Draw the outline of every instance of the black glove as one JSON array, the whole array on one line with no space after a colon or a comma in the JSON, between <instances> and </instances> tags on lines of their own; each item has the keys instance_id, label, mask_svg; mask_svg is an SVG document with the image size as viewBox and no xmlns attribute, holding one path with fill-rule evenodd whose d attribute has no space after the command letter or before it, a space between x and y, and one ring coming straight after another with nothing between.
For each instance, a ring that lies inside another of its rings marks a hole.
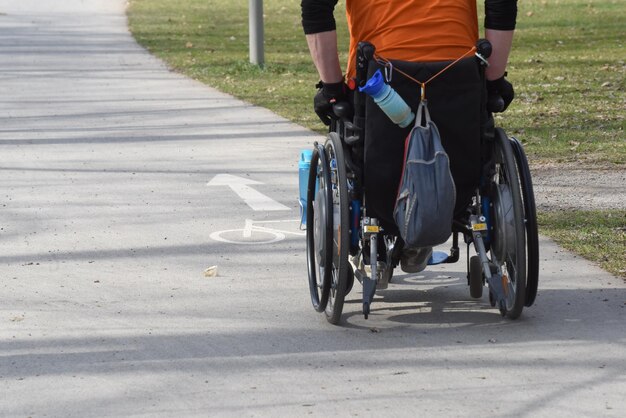
<instances>
[{"instance_id":1,"label":"black glove","mask_svg":"<svg viewBox=\"0 0 626 418\"><path fill-rule=\"evenodd\" d=\"M343 101L346 101L346 87L343 82L333 83L324 83L320 81L316 86L319 89L314 98L314 110L323 123L328 126L331 122L331 118L335 117L333 110L333 104Z\"/></svg>"},{"instance_id":2,"label":"black glove","mask_svg":"<svg viewBox=\"0 0 626 418\"><path fill-rule=\"evenodd\" d=\"M487 104L488 110L492 112L503 112L508 108L514 97L514 90L512 84L505 79L506 73L501 78L494 80L487 80L488 101Z\"/></svg>"}]
</instances>

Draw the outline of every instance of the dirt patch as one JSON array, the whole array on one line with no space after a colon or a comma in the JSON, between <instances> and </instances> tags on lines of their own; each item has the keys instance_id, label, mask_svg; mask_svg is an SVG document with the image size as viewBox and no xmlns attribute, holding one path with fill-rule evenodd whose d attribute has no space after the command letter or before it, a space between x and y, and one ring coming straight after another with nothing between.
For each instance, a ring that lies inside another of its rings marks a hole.
<instances>
[{"instance_id":1,"label":"dirt patch","mask_svg":"<svg viewBox=\"0 0 626 418\"><path fill-rule=\"evenodd\" d=\"M531 168L537 207L540 210L564 210L568 209L587 210L616 209L626 209L626 168L577 168L570 166L552 166L544 165Z\"/></svg>"}]
</instances>

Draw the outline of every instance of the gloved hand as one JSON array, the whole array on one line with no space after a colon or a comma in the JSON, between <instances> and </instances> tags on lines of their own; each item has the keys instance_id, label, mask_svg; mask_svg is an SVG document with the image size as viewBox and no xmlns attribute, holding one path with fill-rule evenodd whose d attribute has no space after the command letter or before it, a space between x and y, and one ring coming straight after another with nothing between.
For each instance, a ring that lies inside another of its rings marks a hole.
<instances>
[{"instance_id":1,"label":"gloved hand","mask_svg":"<svg viewBox=\"0 0 626 418\"><path fill-rule=\"evenodd\" d=\"M487 80L488 101L487 106L488 110L492 112L503 112L508 108L514 97L514 90L512 84L505 78L506 72L503 76L495 80Z\"/></svg>"},{"instance_id":2,"label":"gloved hand","mask_svg":"<svg viewBox=\"0 0 626 418\"><path fill-rule=\"evenodd\" d=\"M319 89L314 98L314 109L319 118L325 125L329 126L331 122L331 118L335 117L333 110L333 104L339 102L347 100L346 95L346 87L343 82L333 83L324 83L320 81L316 86Z\"/></svg>"}]
</instances>

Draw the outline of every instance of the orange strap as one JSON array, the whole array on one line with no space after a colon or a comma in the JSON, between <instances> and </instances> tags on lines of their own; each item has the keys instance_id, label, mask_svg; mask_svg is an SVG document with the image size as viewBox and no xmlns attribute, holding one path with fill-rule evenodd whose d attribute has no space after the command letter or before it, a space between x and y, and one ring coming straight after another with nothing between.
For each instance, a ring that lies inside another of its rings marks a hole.
<instances>
[{"instance_id":1,"label":"orange strap","mask_svg":"<svg viewBox=\"0 0 626 418\"><path fill-rule=\"evenodd\" d=\"M392 65L390 61L376 54L374 55L374 59L380 64L386 67L390 67L394 70L403 75L409 79L420 85L421 91L421 100L425 100L425 88L427 84L447 70L471 53L475 52L478 49L474 46L461 56L424 82L420 81Z\"/></svg>"}]
</instances>

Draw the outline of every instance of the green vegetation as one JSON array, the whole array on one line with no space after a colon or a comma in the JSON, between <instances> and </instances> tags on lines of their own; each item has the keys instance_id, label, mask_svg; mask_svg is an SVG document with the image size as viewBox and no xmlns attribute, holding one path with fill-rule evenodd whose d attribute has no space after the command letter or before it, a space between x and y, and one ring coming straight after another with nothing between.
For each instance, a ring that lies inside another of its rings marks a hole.
<instances>
[{"instance_id":1,"label":"green vegetation","mask_svg":"<svg viewBox=\"0 0 626 418\"><path fill-rule=\"evenodd\" d=\"M498 118L498 123L523 141L532 163L567 163L593 167L625 168L626 160L626 54L624 32L626 10L622 0L527 0L519 3L518 28L509 67L509 77L516 89L517 97L507 112ZM129 25L138 42L166 62L173 69L249 102L265 107L297 123L320 132L325 129L312 111L312 99L318 78L311 61L301 27L299 1L264 0L265 28L265 68L248 64L248 2L219 0L130 0ZM595 230L607 244L600 253L617 255L608 257L610 261L596 260L611 272L624 276L624 213L604 212L556 213L541 214L542 232L550 235L560 243L594 260L597 252L584 250L589 237L596 239ZM336 12L342 62L346 62L348 37L345 20L342 15L345 3L341 0ZM590 232L586 236L576 220L583 218ZM604 227L606 218L621 224Z\"/></svg>"},{"instance_id":2,"label":"green vegetation","mask_svg":"<svg viewBox=\"0 0 626 418\"><path fill-rule=\"evenodd\" d=\"M606 270L617 276L626 277L626 210L617 211L574 211L541 213L539 217L539 223L541 231L552 237L562 246L581 255L586 258L597 263Z\"/></svg>"},{"instance_id":3,"label":"green vegetation","mask_svg":"<svg viewBox=\"0 0 626 418\"><path fill-rule=\"evenodd\" d=\"M529 0L519 3L519 20L514 49L509 68L509 78L517 89L517 98L498 123L523 140L532 162L573 162L586 164L621 165L626 164L626 135L624 129L626 114L626 52L623 29L626 13L622 0ZM309 56L300 22L299 2L284 0L264 0L266 66L261 69L248 63L248 17L247 2L220 0L131 0L129 11L130 27L139 43L164 60L175 70L250 102L270 109L298 123L321 132L323 128L312 111L311 103L317 76ZM336 12L341 51L347 51L347 28L341 12L344 6L340 1ZM344 53L342 61L348 60Z\"/></svg>"},{"instance_id":4,"label":"green vegetation","mask_svg":"<svg viewBox=\"0 0 626 418\"><path fill-rule=\"evenodd\" d=\"M626 134L624 128L626 113L626 51L624 32L626 13L623 2L618 0L528 0L519 3L519 24L509 72L518 92L517 102L500 122L524 139L533 159L555 162L626 164Z\"/></svg>"},{"instance_id":5,"label":"green vegetation","mask_svg":"<svg viewBox=\"0 0 626 418\"><path fill-rule=\"evenodd\" d=\"M241 1L213 0L131 0L129 11L130 28L138 42L170 65L173 69L247 101L268 108L297 123L322 132L322 125L313 112L311 104L318 77L312 64L301 25L299 2L283 0L264 0L265 30L265 67L261 69L249 63L248 48L248 3ZM341 38L347 39L344 23ZM341 48L347 51L347 43Z\"/></svg>"}]
</instances>

